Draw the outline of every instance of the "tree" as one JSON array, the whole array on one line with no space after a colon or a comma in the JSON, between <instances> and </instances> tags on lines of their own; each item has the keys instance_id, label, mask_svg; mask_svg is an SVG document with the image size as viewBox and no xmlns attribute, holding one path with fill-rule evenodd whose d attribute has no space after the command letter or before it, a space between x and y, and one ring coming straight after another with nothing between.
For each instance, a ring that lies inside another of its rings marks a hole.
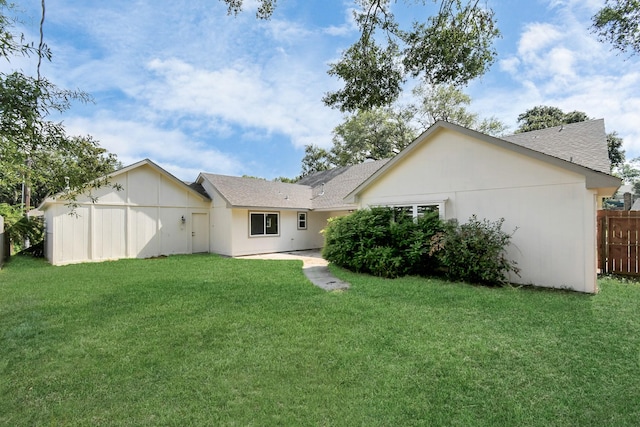
<instances>
[{"instance_id":1,"label":"tree","mask_svg":"<svg viewBox=\"0 0 640 427\"><path fill-rule=\"evenodd\" d=\"M605 5L592 19L593 24L592 29L599 37L601 42L610 42L614 48L622 52L626 52L630 50L634 53L640 53L640 0L607 0Z\"/></svg>"},{"instance_id":2,"label":"tree","mask_svg":"<svg viewBox=\"0 0 640 427\"><path fill-rule=\"evenodd\" d=\"M106 180L87 182L114 170L118 165L114 155L108 153L89 137L71 137L67 135L63 125L50 119L52 113L61 113L70 108L72 101L87 101L91 98L84 92L61 89L39 74L42 59L50 59L51 55L43 40L42 31L45 9L42 1L41 37L37 49L33 44L23 43L24 36L14 34L11 20L6 15L12 9L4 0L0 0L0 52L8 62L13 55L38 55L37 77L31 77L19 71L0 73L0 197L5 201L16 204L17 194L24 195L24 207L27 211L34 201L40 200L48 194L64 189L67 185L64 178L68 177L69 185L77 183L76 192L68 192L71 203L80 192L106 184ZM32 188L36 197L32 202Z\"/></svg>"},{"instance_id":3,"label":"tree","mask_svg":"<svg viewBox=\"0 0 640 427\"><path fill-rule=\"evenodd\" d=\"M625 158L625 152L622 148L623 143L623 139L619 137L616 131L607 134L607 138L608 154L611 164L612 169L619 167L624 164Z\"/></svg>"},{"instance_id":4,"label":"tree","mask_svg":"<svg viewBox=\"0 0 640 427\"><path fill-rule=\"evenodd\" d=\"M640 160L639 158L635 158L626 163L621 164L616 171L616 175L618 175L625 183L630 184L635 184L640 177L640 169L637 167Z\"/></svg>"},{"instance_id":5,"label":"tree","mask_svg":"<svg viewBox=\"0 0 640 427\"><path fill-rule=\"evenodd\" d=\"M585 112L574 111L565 114L560 108L549 106L537 106L519 115L518 120L520 127L515 131L518 133L538 130L561 125L591 120L591 119ZM622 148L623 140L614 132L607 134L608 155L611 165L611 170L619 167L623 165L625 158L625 154Z\"/></svg>"},{"instance_id":6,"label":"tree","mask_svg":"<svg viewBox=\"0 0 640 427\"><path fill-rule=\"evenodd\" d=\"M467 108L471 103L471 97L452 85L446 85L430 86L422 85L413 90L414 94L422 100L419 105L414 108L416 112L416 119L424 130L439 120L450 122L491 135L497 136L503 134L507 127L495 117L480 119L478 114L468 111Z\"/></svg>"},{"instance_id":7,"label":"tree","mask_svg":"<svg viewBox=\"0 0 640 427\"><path fill-rule=\"evenodd\" d=\"M303 177L318 172L327 170L332 167L327 150L326 150L313 144L305 146L305 155L302 160L302 166L301 177Z\"/></svg>"},{"instance_id":8,"label":"tree","mask_svg":"<svg viewBox=\"0 0 640 427\"><path fill-rule=\"evenodd\" d=\"M344 84L343 88L326 94L323 100L327 105L345 112L353 112L391 105L399 96L407 77L420 78L430 84L444 84L463 85L486 72L495 60L497 53L492 43L500 34L495 24L493 11L477 0L414 0L406 3L425 6L430 3L439 4L438 10L424 22L414 21L410 28L402 29L391 11L391 0L354 0L356 7L353 14L360 31L360 37L342 53L341 59L330 65L328 73L341 79ZM267 19L271 17L277 0L259 0L258 18ZM237 14L242 10L243 0L222 0L228 5L229 14Z\"/></svg>"},{"instance_id":9,"label":"tree","mask_svg":"<svg viewBox=\"0 0 640 427\"><path fill-rule=\"evenodd\" d=\"M375 108L371 110L359 111L353 115L348 116L344 122L336 127L333 132L333 146L329 154L330 162L336 166L346 166L361 163L367 159L376 160L392 157L412 142L416 135L415 130L408 125L407 111L396 112L388 108Z\"/></svg>"},{"instance_id":10,"label":"tree","mask_svg":"<svg viewBox=\"0 0 640 427\"><path fill-rule=\"evenodd\" d=\"M519 115L517 119L520 126L516 131L516 133L526 132L543 129L560 125L585 121L590 120L586 113L575 111L569 113L565 113L559 108L551 106L536 106Z\"/></svg>"},{"instance_id":11,"label":"tree","mask_svg":"<svg viewBox=\"0 0 640 427\"><path fill-rule=\"evenodd\" d=\"M333 147L328 151L312 144L305 147L305 155L302 160L302 176L336 167L342 167L361 163L367 160L377 160L392 157L413 141L417 132L409 123L412 115L410 110L401 110L397 112L389 108L375 108L371 110L365 110L346 116L344 121L333 130Z\"/></svg>"}]
</instances>

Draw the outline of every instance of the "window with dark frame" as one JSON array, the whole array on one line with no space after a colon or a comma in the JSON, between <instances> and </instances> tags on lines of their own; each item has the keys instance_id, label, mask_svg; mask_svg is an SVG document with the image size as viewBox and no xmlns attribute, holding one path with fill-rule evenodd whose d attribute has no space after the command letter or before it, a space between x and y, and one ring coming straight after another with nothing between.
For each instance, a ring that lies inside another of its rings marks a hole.
<instances>
[{"instance_id":1,"label":"window with dark frame","mask_svg":"<svg viewBox=\"0 0 640 427\"><path fill-rule=\"evenodd\" d=\"M306 230L307 228L307 213L305 212L298 212L298 227L296 227L300 230Z\"/></svg>"},{"instance_id":2,"label":"window with dark frame","mask_svg":"<svg viewBox=\"0 0 640 427\"><path fill-rule=\"evenodd\" d=\"M272 236L279 235L279 213L263 212L250 212L250 237L259 236Z\"/></svg>"}]
</instances>

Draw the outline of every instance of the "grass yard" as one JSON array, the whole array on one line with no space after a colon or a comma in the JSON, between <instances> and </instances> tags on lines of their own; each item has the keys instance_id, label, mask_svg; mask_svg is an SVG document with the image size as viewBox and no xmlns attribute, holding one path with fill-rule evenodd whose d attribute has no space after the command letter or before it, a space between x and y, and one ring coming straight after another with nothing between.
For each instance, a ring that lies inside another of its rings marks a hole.
<instances>
[{"instance_id":1,"label":"grass yard","mask_svg":"<svg viewBox=\"0 0 640 427\"><path fill-rule=\"evenodd\" d=\"M601 280L601 293L595 296L556 291L479 287L418 278L384 280L335 270L336 274L353 285L349 291L328 293L312 286L302 275L300 261L231 260L210 254L53 267L39 260L16 257L0 271L0 426L57 425L328 425L407 426L411 425L510 426L640 426L640 285Z\"/></svg>"}]
</instances>

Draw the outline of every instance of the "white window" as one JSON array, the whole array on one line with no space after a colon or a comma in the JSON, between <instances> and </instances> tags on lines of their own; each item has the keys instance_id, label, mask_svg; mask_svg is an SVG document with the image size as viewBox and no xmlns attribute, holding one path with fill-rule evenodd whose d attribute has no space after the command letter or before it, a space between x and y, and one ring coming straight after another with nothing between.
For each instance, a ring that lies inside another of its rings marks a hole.
<instances>
[{"instance_id":1,"label":"white window","mask_svg":"<svg viewBox=\"0 0 640 427\"><path fill-rule=\"evenodd\" d=\"M300 230L306 230L307 228L307 213L305 212L298 212L298 217L297 221L298 225L297 228Z\"/></svg>"},{"instance_id":2,"label":"white window","mask_svg":"<svg viewBox=\"0 0 640 427\"><path fill-rule=\"evenodd\" d=\"M437 202L428 202L420 204L393 205L391 206L395 211L395 215L406 215L413 218L415 220L420 217L424 216L428 212L438 212L440 218L444 220L445 216L444 213L445 201L439 201Z\"/></svg>"},{"instance_id":3,"label":"white window","mask_svg":"<svg viewBox=\"0 0 640 427\"><path fill-rule=\"evenodd\" d=\"M249 212L249 217L250 237L258 236L275 236L279 235L279 213L271 212Z\"/></svg>"}]
</instances>

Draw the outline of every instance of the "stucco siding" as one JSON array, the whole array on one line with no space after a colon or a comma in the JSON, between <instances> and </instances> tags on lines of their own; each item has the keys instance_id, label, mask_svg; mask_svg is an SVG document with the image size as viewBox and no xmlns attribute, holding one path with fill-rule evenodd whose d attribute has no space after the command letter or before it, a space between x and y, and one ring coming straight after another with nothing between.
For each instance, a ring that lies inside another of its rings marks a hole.
<instances>
[{"instance_id":1,"label":"stucco siding","mask_svg":"<svg viewBox=\"0 0 640 427\"><path fill-rule=\"evenodd\" d=\"M205 180L202 184L208 194L211 198L210 221L211 225L210 242L210 252L228 256L232 256L232 209L228 208L226 202L218 192L211 186L209 182Z\"/></svg>"},{"instance_id":2,"label":"stucco siding","mask_svg":"<svg viewBox=\"0 0 640 427\"><path fill-rule=\"evenodd\" d=\"M231 240L233 244L230 255L235 256L312 249L321 247L323 243L323 237L319 231L326 225L328 213L307 213L307 220L308 226L306 230L299 230L297 220L299 211L275 210L266 210L230 209L232 213L231 224ZM279 235L250 236L249 227L249 212L279 213Z\"/></svg>"},{"instance_id":3,"label":"stucco siding","mask_svg":"<svg viewBox=\"0 0 640 427\"><path fill-rule=\"evenodd\" d=\"M532 187L524 190L517 188L456 193L453 216L463 224L474 214L481 219L485 218L494 221L504 217L503 231L513 232L512 243L508 249L507 256L517 262L520 269L520 277L512 276L511 280L516 283L532 284L585 291L591 281L585 274L585 248L595 246L595 241L588 241L585 235L585 218L590 206L586 206L584 185L576 184L567 184L550 187ZM592 264L591 275L595 276L595 268Z\"/></svg>"}]
</instances>

